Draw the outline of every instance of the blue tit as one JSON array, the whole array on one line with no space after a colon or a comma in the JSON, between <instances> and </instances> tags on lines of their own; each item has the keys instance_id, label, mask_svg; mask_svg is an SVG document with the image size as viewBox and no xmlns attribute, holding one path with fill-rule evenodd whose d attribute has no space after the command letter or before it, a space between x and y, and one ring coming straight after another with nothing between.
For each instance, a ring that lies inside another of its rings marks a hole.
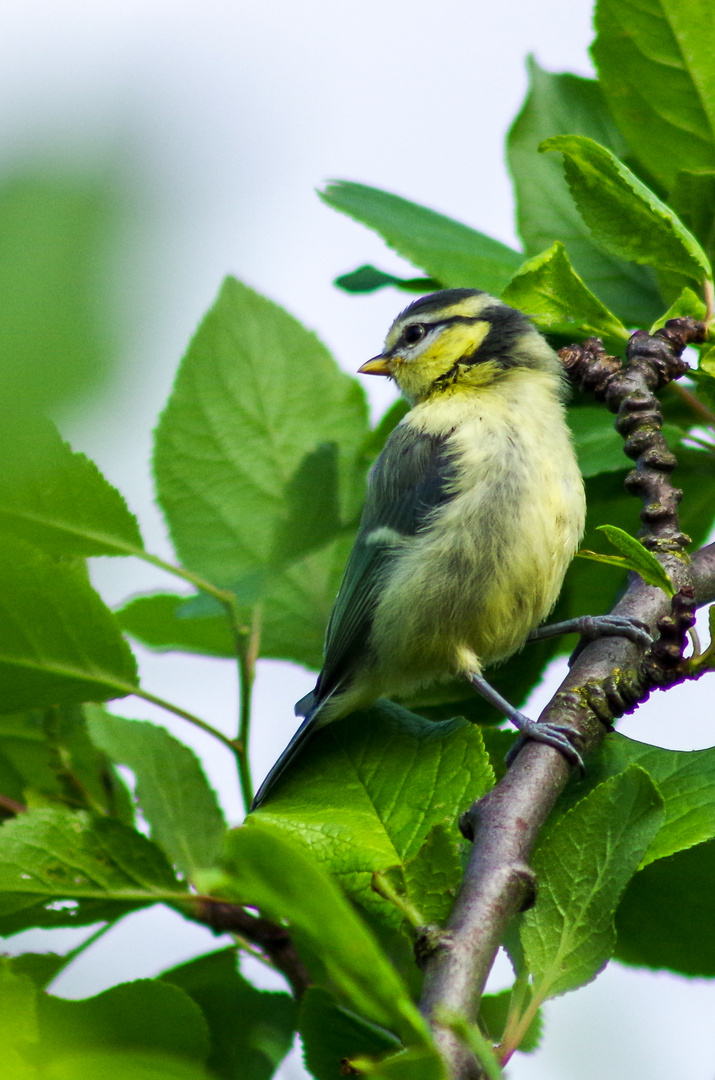
<instances>
[{"instance_id":1,"label":"blue tit","mask_svg":"<svg viewBox=\"0 0 715 1080\"><path fill-rule=\"evenodd\" d=\"M405 697L429 684L457 676L465 679L513 721L523 734L557 747L573 762L581 761L564 727L534 723L510 706L483 677L483 668L505 660L519 650L552 609L583 532L585 516L584 488L565 418L566 377L558 357L525 315L482 291L450 288L416 300L397 317L388 333L383 353L362 365L359 372L393 378L412 408L390 435L371 472L360 526L328 625L323 667L313 691L295 706L304 721L258 791L252 809L260 805L314 731L392 693Z\"/></svg>"}]
</instances>

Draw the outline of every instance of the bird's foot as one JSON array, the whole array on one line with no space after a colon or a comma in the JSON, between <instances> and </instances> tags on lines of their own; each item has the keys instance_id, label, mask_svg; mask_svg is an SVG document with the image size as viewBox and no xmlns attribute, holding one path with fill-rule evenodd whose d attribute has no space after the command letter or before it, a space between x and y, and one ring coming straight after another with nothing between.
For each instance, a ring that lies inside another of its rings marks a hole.
<instances>
[{"instance_id":1,"label":"bird's foot","mask_svg":"<svg viewBox=\"0 0 715 1080\"><path fill-rule=\"evenodd\" d=\"M646 648L653 642L648 625L635 617L607 614L595 616L587 615L539 627L529 635L529 640L534 641L572 633L579 633L582 639L577 652L587 643L602 636L623 636L640 646Z\"/></svg>"},{"instance_id":2,"label":"bird's foot","mask_svg":"<svg viewBox=\"0 0 715 1080\"><path fill-rule=\"evenodd\" d=\"M574 745L574 740L580 738L580 733L570 725L558 723L538 723L530 719L515 708L491 685L479 671L469 671L467 678L482 697L506 716L520 732L522 738L517 741L506 756L506 764L510 765L518 753L526 739L542 742L553 747L562 753L572 767L577 766L583 774L584 766L581 755Z\"/></svg>"},{"instance_id":3,"label":"bird's foot","mask_svg":"<svg viewBox=\"0 0 715 1080\"><path fill-rule=\"evenodd\" d=\"M574 624L574 631L580 633L581 639L569 658L569 666L572 666L585 647L592 641L605 636L620 636L625 637L642 648L647 648L652 644L653 638L646 623L634 617L613 615L608 614L597 616L583 616L569 621Z\"/></svg>"},{"instance_id":4,"label":"bird's foot","mask_svg":"<svg viewBox=\"0 0 715 1080\"><path fill-rule=\"evenodd\" d=\"M507 754L505 760L507 767L511 765L527 740L532 740L541 742L558 750L564 755L571 767L577 767L583 775L585 771L584 763L580 753L574 745L574 740L580 738L580 733L570 725L557 723L539 723L530 719L523 714L515 711L508 717L521 734Z\"/></svg>"},{"instance_id":5,"label":"bird's foot","mask_svg":"<svg viewBox=\"0 0 715 1080\"><path fill-rule=\"evenodd\" d=\"M640 646L647 648L653 641L648 625L635 617L614 615L607 614L598 616L584 616L573 621L579 624L578 631L587 642L602 636L623 636Z\"/></svg>"}]
</instances>

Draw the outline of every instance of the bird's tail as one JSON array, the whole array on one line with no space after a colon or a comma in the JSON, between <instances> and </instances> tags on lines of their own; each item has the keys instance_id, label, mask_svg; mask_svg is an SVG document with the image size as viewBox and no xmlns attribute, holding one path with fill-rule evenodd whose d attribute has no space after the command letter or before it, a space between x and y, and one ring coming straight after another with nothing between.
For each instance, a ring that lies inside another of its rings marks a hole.
<instances>
[{"instance_id":1,"label":"bird's tail","mask_svg":"<svg viewBox=\"0 0 715 1080\"><path fill-rule=\"evenodd\" d=\"M305 718L276 762L270 770L257 791L250 808L251 813L259 808L284 773L312 736L325 722L322 715L323 709L329 698L322 699L319 703L314 700L314 691L296 704L296 714L305 716Z\"/></svg>"}]
</instances>

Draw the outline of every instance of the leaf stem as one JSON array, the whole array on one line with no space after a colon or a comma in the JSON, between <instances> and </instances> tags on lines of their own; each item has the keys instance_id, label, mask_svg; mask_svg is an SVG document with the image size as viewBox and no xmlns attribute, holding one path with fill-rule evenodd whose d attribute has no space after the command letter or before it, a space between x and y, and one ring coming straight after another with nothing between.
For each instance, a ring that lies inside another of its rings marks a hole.
<instances>
[{"instance_id":1,"label":"leaf stem","mask_svg":"<svg viewBox=\"0 0 715 1080\"><path fill-rule=\"evenodd\" d=\"M65 954L64 958L64 962L57 974L64 970L67 966L110 930L114 924L111 920L100 926L97 930L93 932L83 941Z\"/></svg>"},{"instance_id":2,"label":"leaf stem","mask_svg":"<svg viewBox=\"0 0 715 1080\"><path fill-rule=\"evenodd\" d=\"M385 872L381 871L374 871L371 880L371 887L373 891L397 908L415 931L425 926L426 921L414 905L405 897L400 895L390 882Z\"/></svg>"},{"instance_id":3,"label":"leaf stem","mask_svg":"<svg viewBox=\"0 0 715 1080\"><path fill-rule=\"evenodd\" d=\"M12 814L16 815L27 811L27 806L3 794L0 794L0 808Z\"/></svg>"},{"instance_id":4,"label":"leaf stem","mask_svg":"<svg viewBox=\"0 0 715 1080\"><path fill-rule=\"evenodd\" d=\"M261 605L257 604L253 609L250 634L247 648L238 650L238 658L240 685L239 710L239 727L236 753L238 764L239 779L245 810L249 812L253 797L253 789L249 758L249 744L253 685L255 678L255 669L260 646L262 611Z\"/></svg>"},{"instance_id":5,"label":"leaf stem","mask_svg":"<svg viewBox=\"0 0 715 1080\"><path fill-rule=\"evenodd\" d=\"M510 1015L501 1045L496 1049L501 1064L505 1065L523 1040L536 1016L541 1005L547 994L542 991L540 995L535 992L523 1012L514 1016Z\"/></svg>"},{"instance_id":6,"label":"leaf stem","mask_svg":"<svg viewBox=\"0 0 715 1080\"><path fill-rule=\"evenodd\" d=\"M156 699L144 692L137 694L173 712L218 738L231 749L237 759L239 780L243 800L247 813L253 799L253 787L248 752L251 712L252 690L255 677L255 667L260 645L261 605L254 606L251 627L246 627L242 621L235 594L229 590L219 588L196 574L139 548L132 548L131 553L142 560L190 583L196 588L217 600L224 607L232 633L239 670L239 729L236 741L229 739L206 722L160 699Z\"/></svg>"},{"instance_id":7,"label":"leaf stem","mask_svg":"<svg viewBox=\"0 0 715 1080\"><path fill-rule=\"evenodd\" d=\"M670 385L673 391L691 410L696 416L708 426L715 427L715 414L702 403L693 392L676 382L671 382Z\"/></svg>"},{"instance_id":8,"label":"leaf stem","mask_svg":"<svg viewBox=\"0 0 715 1080\"><path fill-rule=\"evenodd\" d=\"M127 552L189 583L199 590L211 596L223 605L235 610L235 596L231 591L219 588L198 575L184 568L168 562L157 556L138 548L133 547ZM242 633L247 633L246 629L241 628Z\"/></svg>"},{"instance_id":9,"label":"leaf stem","mask_svg":"<svg viewBox=\"0 0 715 1080\"><path fill-rule=\"evenodd\" d=\"M502 1066L506 1064L518 1045L516 1034L523 1014L524 1005L529 989L528 976L524 973L516 977L512 991L507 1019L501 1038L500 1044L496 1049L497 1055Z\"/></svg>"},{"instance_id":10,"label":"leaf stem","mask_svg":"<svg viewBox=\"0 0 715 1080\"><path fill-rule=\"evenodd\" d=\"M239 756L239 748L235 740L229 738L216 728L200 718L172 703L138 687L131 687L131 693L178 716L211 735L231 750L234 755Z\"/></svg>"},{"instance_id":11,"label":"leaf stem","mask_svg":"<svg viewBox=\"0 0 715 1080\"><path fill-rule=\"evenodd\" d=\"M715 444L699 437L695 436L691 433L689 433L683 436L683 442L692 443L711 453L715 453Z\"/></svg>"}]
</instances>

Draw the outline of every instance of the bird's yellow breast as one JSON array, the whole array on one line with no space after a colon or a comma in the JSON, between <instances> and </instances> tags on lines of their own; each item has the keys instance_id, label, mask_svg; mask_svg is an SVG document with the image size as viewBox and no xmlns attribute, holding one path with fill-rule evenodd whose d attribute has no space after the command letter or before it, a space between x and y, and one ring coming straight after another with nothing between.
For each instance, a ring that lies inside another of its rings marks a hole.
<instances>
[{"instance_id":1,"label":"bird's yellow breast","mask_svg":"<svg viewBox=\"0 0 715 1080\"><path fill-rule=\"evenodd\" d=\"M403 422L426 434L445 436L455 468L451 499L435 511L428 525L411 540L387 578L375 616L372 641L391 672L400 671L403 691L440 677L504 659L520 647L532 629L541 623L556 602L563 578L583 532L585 513L584 491L559 396L559 384L551 373L515 369L489 386L440 395L415 407Z\"/></svg>"}]
</instances>

